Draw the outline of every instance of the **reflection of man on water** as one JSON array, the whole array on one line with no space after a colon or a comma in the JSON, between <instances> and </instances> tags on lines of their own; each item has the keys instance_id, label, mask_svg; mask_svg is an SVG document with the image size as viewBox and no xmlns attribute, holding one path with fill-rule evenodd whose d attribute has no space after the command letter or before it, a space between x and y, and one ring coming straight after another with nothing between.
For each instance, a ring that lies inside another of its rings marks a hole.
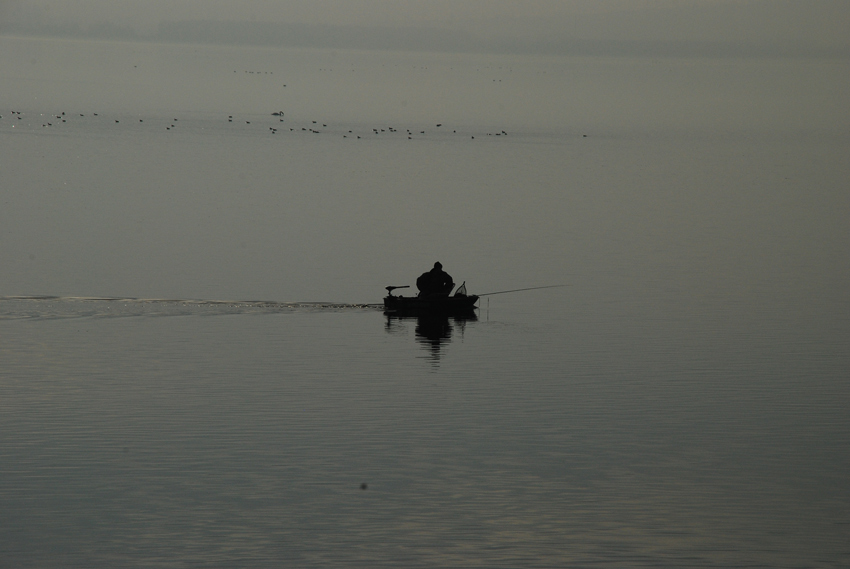
<instances>
[{"instance_id":1,"label":"reflection of man on water","mask_svg":"<svg viewBox=\"0 0 850 569\"><path fill-rule=\"evenodd\" d=\"M433 358L439 359L441 345L450 341L452 331L452 327L447 316L426 316L420 315L417 320L415 331L418 341L429 348Z\"/></svg>"},{"instance_id":2,"label":"reflection of man on water","mask_svg":"<svg viewBox=\"0 0 850 569\"><path fill-rule=\"evenodd\" d=\"M435 295L446 296L451 293L454 286L453 278L443 270L440 262L436 262L431 270L423 274L417 279L416 284L420 292L419 295L424 296Z\"/></svg>"}]
</instances>

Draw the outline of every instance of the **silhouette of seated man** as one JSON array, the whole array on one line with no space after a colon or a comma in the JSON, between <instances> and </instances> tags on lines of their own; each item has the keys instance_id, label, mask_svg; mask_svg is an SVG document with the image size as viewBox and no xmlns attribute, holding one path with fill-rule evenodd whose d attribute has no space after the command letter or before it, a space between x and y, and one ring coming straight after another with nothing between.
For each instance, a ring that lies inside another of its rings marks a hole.
<instances>
[{"instance_id":1,"label":"silhouette of seated man","mask_svg":"<svg viewBox=\"0 0 850 569\"><path fill-rule=\"evenodd\" d=\"M416 285L419 290L419 297L430 296L448 296L454 287L454 283L452 277L443 270L441 263L436 262L431 270L422 274L416 281Z\"/></svg>"}]
</instances>

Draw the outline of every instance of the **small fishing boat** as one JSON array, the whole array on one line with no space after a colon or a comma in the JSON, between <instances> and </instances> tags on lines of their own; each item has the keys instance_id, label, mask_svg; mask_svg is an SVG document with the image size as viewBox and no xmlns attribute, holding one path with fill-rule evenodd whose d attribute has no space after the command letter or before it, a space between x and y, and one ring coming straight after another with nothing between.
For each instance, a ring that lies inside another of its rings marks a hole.
<instances>
[{"instance_id":1,"label":"small fishing boat","mask_svg":"<svg viewBox=\"0 0 850 569\"><path fill-rule=\"evenodd\" d=\"M475 295L467 295L465 283L457 289L453 295L432 295L408 297L400 296L394 296L392 292L396 289L409 288L409 286L387 286L388 295L384 299L384 307L386 311L398 314L437 314L454 315L467 314L474 311L475 305L479 298Z\"/></svg>"}]
</instances>

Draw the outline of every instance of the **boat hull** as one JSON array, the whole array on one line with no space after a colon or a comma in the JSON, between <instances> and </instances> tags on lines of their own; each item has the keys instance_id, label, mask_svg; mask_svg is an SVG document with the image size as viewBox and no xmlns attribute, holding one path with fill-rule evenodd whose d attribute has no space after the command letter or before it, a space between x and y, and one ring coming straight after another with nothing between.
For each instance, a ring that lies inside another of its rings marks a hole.
<instances>
[{"instance_id":1,"label":"boat hull","mask_svg":"<svg viewBox=\"0 0 850 569\"><path fill-rule=\"evenodd\" d=\"M442 297L432 297L428 298L395 296L390 295L383 298L385 311L400 314L441 314L450 315L467 314L473 312L479 296L474 295L467 296L461 295Z\"/></svg>"}]
</instances>

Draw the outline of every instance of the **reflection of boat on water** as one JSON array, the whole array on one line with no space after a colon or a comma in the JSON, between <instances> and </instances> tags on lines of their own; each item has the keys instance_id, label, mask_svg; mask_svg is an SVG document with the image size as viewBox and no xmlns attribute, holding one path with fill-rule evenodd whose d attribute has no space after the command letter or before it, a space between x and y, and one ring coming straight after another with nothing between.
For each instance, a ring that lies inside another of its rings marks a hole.
<instances>
[{"instance_id":1,"label":"reflection of boat on water","mask_svg":"<svg viewBox=\"0 0 850 569\"><path fill-rule=\"evenodd\" d=\"M385 312L401 315L413 315L474 316L475 305L479 297L475 295L467 295L465 285L461 285L454 295L421 295L413 297L395 296L391 292L396 289L409 287L397 287L387 286L388 294L384 299Z\"/></svg>"},{"instance_id":2,"label":"reflection of boat on water","mask_svg":"<svg viewBox=\"0 0 850 569\"><path fill-rule=\"evenodd\" d=\"M387 332L401 331L405 330L405 322L416 321L415 334L417 342L429 351L433 360L438 361L440 357L440 351L442 346L452 341L452 335L457 327L463 333L466 323L478 321L474 309L470 308L467 313L449 315L445 313L427 312L416 314L392 312L388 310L383 313L387 316L386 327Z\"/></svg>"}]
</instances>

